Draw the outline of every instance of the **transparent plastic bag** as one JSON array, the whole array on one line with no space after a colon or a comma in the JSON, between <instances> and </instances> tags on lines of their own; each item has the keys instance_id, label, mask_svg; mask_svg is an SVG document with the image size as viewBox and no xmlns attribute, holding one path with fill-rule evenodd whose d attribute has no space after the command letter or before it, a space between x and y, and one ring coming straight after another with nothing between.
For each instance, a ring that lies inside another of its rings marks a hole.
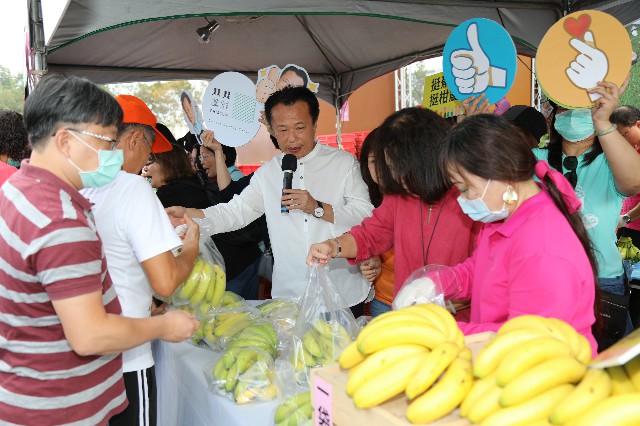
<instances>
[{"instance_id":1,"label":"transparent plastic bag","mask_svg":"<svg viewBox=\"0 0 640 426\"><path fill-rule=\"evenodd\" d=\"M219 347L226 349L228 344L231 342L235 335L247 327L253 324L261 318L259 312L254 308L248 305L241 306L230 309L220 309L213 314L213 324L212 329L217 341Z\"/></svg>"},{"instance_id":2,"label":"transparent plastic bag","mask_svg":"<svg viewBox=\"0 0 640 426\"><path fill-rule=\"evenodd\" d=\"M274 416L274 425L301 425L312 424L313 414L313 407L310 392L307 388L307 390L294 394L283 400L281 404L275 409Z\"/></svg>"},{"instance_id":3,"label":"transparent plastic bag","mask_svg":"<svg viewBox=\"0 0 640 426\"><path fill-rule=\"evenodd\" d=\"M230 309L244 306L248 306L244 298L230 291L225 291L223 295L222 301L220 306L221 308Z\"/></svg>"},{"instance_id":4,"label":"transparent plastic bag","mask_svg":"<svg viewBox=\"0 0 640 426\"><path fill-rule=\"evenodd\" d=\"M265 319L272 323L278 335L278 349L283 353L288 351L289 344L300 310L300 305L296 299L290 298L284 298L280 299L274 299L268 300L256 307L262 314Z\"/></svg>"},{"instance_id":5,"label":"transparent plastic bag","mask_svg":"<svg viewBox=\"0 0 640 426\"><path fill-rule=\"evenodd\" d=\"M271 355L274 360L279 356L278 339L278 335L273 325L269 321L263 320L257 320L238 332L229 340L224 343L225 349L238 348L245 348L245 347L262 349Z\"/></svg>"},{"instance_id":6,"label":"transparent plastic bag","mask_svg":"<svg viewBox=\"0 0 640 426\"><path fill-rule=\"evenodd\" d=\"M170 302L174 306L189 305L195 309L195 313L201 317L207 315L211 309L217 309L221 304L226 288L226 273L222 256L207 232L209 225L208 219L196 220L200 227L200 235L199 252L190 275L171 295ZM186 231L186 225L181 225L175 229L179 235Z\"/></svg>"},{"instance_id":7,"label":"transparent plastic bag","mask_svg":"<svg viewBox=\"0 0 640 426\"><path fill-rule=\"evenodd\" d=\"M207 320L208 316L200 316L196 313L196 309L188 304L176 306L172 305L169 305L168 310L181 310L186 311L192 313L196 315L200 321L200 326L190 338L185 341L195 346L203 348L210 349L211 347L206 341L205 337L207 333Z\"/></svg>"},{"instance_id":8,"label":"transparent plastic bag","mask_svg":"<svg viewBox=\"0 0 640 426\"><path fill-rule=\"evenodd\" d=\"M268 401L278 398L279 394L276 378L274 362L271 356L265 351L255 348L232 348L223 352L220 357L206 364L203 371L211 392L224 396L239 404L262 401Z\"/></svg>"},{"instance_id":9,"label":"transparent plastic bag","mask_svg":"<svg viewBox=\"0 0 640 426\"><path fill-rule=\"evenodd\" d=\"M342 351L357 336L359 329L355 319L351 311L337 289L331 281L328 275L328 267L313 263L310 278L301 302L301 307L291 341L290 358L294 367L297 383L309 383L309 368L334 363Z\"/></svg>"},{"instance_id":10,"label":"transparent plastic bag","mask_svg":"<svg viewBox=\"0 0 640 426\"><path fill-rule=\"evenodd\" d=\"M392 304L392 309L395 310L417 304L434 303L446 308L445 300L450 300L460 293L461 289L459 281L452 268L441 265L427 265L414 271L407 279L396 296Z\"/></svg>"}]
</instances>

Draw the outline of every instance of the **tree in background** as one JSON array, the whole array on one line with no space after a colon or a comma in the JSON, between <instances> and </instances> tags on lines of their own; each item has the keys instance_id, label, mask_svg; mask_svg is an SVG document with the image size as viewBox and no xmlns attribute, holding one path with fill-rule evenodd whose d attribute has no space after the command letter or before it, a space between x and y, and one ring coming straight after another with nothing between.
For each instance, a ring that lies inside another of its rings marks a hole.
<instances>
[{"instance_id":1,"label":"tree in background","mask_svg":"<svg viewBox=\"0 0 640 426\"><path fill-rule=\"evenodd\" d=\"M0 109L12 110L21 113L23 112L24 96L24 86L22 74L12 74L8 68L0 65Z\"/></svg>"}]
</instances>

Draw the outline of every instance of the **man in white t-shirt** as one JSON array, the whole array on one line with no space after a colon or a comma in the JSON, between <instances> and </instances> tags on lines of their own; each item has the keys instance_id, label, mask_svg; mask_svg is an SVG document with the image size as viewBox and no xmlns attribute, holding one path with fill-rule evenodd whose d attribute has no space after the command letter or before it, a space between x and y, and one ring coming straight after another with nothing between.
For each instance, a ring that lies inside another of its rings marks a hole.
<instances>
[{"instance_id":1,"label":"man in white t-shirt","mask_svg":"<svg viewBox=\"0 0 640 426\"><path fill-rule=\"evenodd\" d=\"M151 315L152 295L169 296L186 278L191 270L198 251L198 239L181 240L176 234L161 204L148 182L138 174L152 153L164 152L172 149L171 144L156 128L156 118L144 102L131 95L118 95L116 99L124 112L123 123L118 129L118 148L123 149L124 159L123 169L112 183L97 189L85 189L81 193L94 204L92 208L98 232L102 240L108 266L122 309L123 315L128 317L145 318ZM129 404L126 410L110 419L109 425L156 425L156 395L154 365L150 342L122 353L125 385ZM182 252L175 258L172 250L182 246Z\"/></svg>"}]
</instances>

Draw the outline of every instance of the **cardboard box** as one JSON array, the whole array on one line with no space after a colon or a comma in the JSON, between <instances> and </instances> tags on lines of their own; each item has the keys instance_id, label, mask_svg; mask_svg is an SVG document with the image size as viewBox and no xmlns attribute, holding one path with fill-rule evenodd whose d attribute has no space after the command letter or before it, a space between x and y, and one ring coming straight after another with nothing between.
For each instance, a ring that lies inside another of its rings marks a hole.
<instances>
[{"instance_id":1,"label":"cardboard box","mask_svg":"<svg viewBox=\"0 0 640 426\"><path fill-rule=\"evenodd\" d=\"M318 394L317 386L324 387L330 387L330 418L334 426L351 426L355 425L370 426L407 426L412 424L405 417L407 406L407 398L402 394L378 406L368 409L359 409L355 407L351 398L345 392L349 372L341 369L337 364L325 367L312 369L311 373L312 387L312 396L316 410L318 416L316 399ZM491 340L495 333L490 332L466 336L466 343L474 355ZM456 409L454 412L432 424L445 426L467 426L472 424L465 419L460 418Z\"/></svg>"}]
</instances>

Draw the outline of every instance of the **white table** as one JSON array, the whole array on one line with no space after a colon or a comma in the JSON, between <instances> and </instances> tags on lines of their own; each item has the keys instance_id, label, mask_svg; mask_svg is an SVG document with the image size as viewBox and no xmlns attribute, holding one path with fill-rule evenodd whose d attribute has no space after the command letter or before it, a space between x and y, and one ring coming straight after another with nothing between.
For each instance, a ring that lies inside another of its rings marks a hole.
<instances>
[{"instance_id":1,"label":"white table","mask_svg":"<svg viewBox=\"0 0 640 426\"><path fill-rule=\"evenodd\" d=\"M263 426L273 426L273 418L276 406L282 401L277 400L266 402L237 405L229 399L210 393L203 371L203 366L212 360L217 358L220 354L185 343L169 343L156 340L153 344L157 383L157 400L158 426Z\"/></svg>"}]
</instances>

